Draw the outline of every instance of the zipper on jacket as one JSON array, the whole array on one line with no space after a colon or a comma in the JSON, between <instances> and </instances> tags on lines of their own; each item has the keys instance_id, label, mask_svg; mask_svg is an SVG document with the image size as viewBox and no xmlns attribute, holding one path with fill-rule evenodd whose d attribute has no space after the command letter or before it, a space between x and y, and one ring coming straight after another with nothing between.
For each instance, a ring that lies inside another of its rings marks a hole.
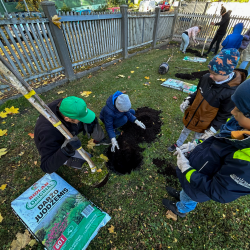
<instances>
[{"instance_id":1,"label":"zipper on jacket","mask_svg":"<svg viewBox=\"0 0 250 250\"><path fill-rule=\"evenodd\" d=\"M209 161L208 161L200 168L199 172L206 166Z\"/></svg>"}]
</instances>

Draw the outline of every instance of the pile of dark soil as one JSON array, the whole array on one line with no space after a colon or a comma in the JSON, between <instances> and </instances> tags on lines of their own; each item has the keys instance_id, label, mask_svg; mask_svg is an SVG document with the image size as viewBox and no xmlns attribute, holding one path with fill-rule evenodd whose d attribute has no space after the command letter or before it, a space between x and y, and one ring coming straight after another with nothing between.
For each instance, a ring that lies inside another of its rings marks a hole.
<instances>
[{"instance_id":1,"label":"pile of dark soil","mask_svg":"<svg viewBox=\"0 0 250 250\"><path fill-rule=\"evenodd\" d=\"M115 151L115 153L111 153L111 145L108 149L107 156L109 160L107 164L110 169L118 174L122 174L131 173L132 170L139 168L142 161L141 153L144 149L140 148L138 144L144 142L150 143L150 142L154 141L161 130L161 125L162 123L159 116L161 112L147 107L143 107L136 110L136 115L137 119L145 124L147 130L144 130L135 124L130 122L129 122L120 128L123 132L117 139L120 149Z\"/></svg>"},{"instance_id":2,"label":"pile of dark soil","mask_svg":"<svg viewBox=\"0 0 250 250\"><path fill-rule=\"evenodd\" d=\"M202 55L204 56L202 56L200 51L191 49L190 48L185 50L187 51L185 52L193 54L197 57L202 57L200 58L205 57L207 56Z\"/></svg>"},{"instance_id":3,"label":"pile of dark soil","mask_svg":"<svg viewBox=\"0 0 250 250\"><path fill-rule=\"evenodd\" d=\"M167 160L153 159L153 164L157 166L158 167L158 171L157 171L158 173L163 175L166 176L172 176L177 177L175 169L176 166L171 163L166 161Z\"/></svg>"},{"instance_id":4,"label":"pile of dark soil","mask_svg":"<svg viewBox=\"0 0 250 250\"><path fill-rule=\"evenodd\" d=\"M176 72L175 77L182 79L188 80L192 80L199 79L204 75L210 72L207 70L204 71L192 72L191 74L177 73Z\"/></svg>"}]
</instances>

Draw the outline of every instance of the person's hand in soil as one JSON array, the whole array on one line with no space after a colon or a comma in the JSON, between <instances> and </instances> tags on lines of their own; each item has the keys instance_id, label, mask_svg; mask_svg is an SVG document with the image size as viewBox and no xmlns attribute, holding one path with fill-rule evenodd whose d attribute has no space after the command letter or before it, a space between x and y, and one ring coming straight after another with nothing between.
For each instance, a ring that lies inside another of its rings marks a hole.
<instances>
[{"instance_id":1,"label":"person's hand in soil","mask_svg":"<svg viewBox=\"0 0 250 250\"><path fill-rule=\"evenodd\" d=\"M111 148L111 152L115 152L115 148L117 148L119 150L120 149L117 141L116 138L112 138L111 141L112 145Z\"/></svg>"},{"instance_id":2,"label":"person's hand in soil","mask_svg":"<svg viewBox=\"0 0 250 250\"><path fill-rule=\"evenodd\" d=\"M184 155L180 149L180 148L177 147L176 149L177 153L177 165L178 167L181 171L183 173L190 168L191 168L191 167L188 160Z\"/></svg>"},{"instance_id":3,"label":"person's hand in soil","mask_svg":"<svg viewBox=\"0 0 250 250\"><path fill-rule=\"evenodd\" d=\"M185 144L184 144L181 146L179 148L183 154L188 153L186 152L191 152L198 144L194 141L195 142L190 143L192 142L189 142ZM174 155L177 155L178 153L179 152L175 151Z\"/></svg>"},{"instance_id":4,"label":"person's hand in soil","mask_svg":"<svg viewBox=\"0 0 250 250\"><path fill-rule=\"evenodd\" d=\"M190 103L188 99L187 98L184 100L184 103L183 101L181 105L180 106L181 113L182 111L184 113L187 108L188 108Z\"/></svg>"},{"instance_id":5,"label":"person's hand in soil","mask_svg":"<svg viewBox=\"0 0 250 250\"><path fill-rule=\"evenodd\" d=\"M135 120L135 124L142 128L142 129L146 129L146 127L141 121L137 120Z\"/></svg>"}]
</instances>

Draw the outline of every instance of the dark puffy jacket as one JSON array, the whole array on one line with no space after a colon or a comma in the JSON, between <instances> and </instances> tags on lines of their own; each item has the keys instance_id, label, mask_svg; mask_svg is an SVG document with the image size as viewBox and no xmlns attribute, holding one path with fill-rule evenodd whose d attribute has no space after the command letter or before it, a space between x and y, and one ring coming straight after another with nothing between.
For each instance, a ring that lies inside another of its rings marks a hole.
<instances>
[{"instance_id":1,"label":"dark puffy jacket","mask_svg":"<svg viewBox=\"0 0 250 250\"><path fill-rule=\"evenodd\" d=\"M227 138L217 138L212 136L196 147L191 153L189 157L190 166L193 167L182 174L178 167L176 168L177 175L181 183L182 188L191 199L197 202L203 202L211 199L212 200L222 203L227 203L233 201L242 196L250 194L250 136L242 140Z\"/></svg>"},{"instance_id":2,"label":"dark puffy jacket","mask_svg":"<svg viewBox=\"0 0 250 250\"><path fill-rule=\"evenodd\" d=\"M233 94L238 86L246 79L247 75L247 71L240 69L236 69L234 78L228 82L221 84L217 84L209 77L210 75L209 73L203 76L200 80L197 87L197 91L190 95L191 98L189 100L191 105L186 110L183 118L183 122L186 127L187 128L195 132L204 133L204 131L212 126L215 130L219 130L220 126L225 123L227 119L231 116L231 111L234 107L234 104L231 99L232 94Z\"/></svg>"},{"instance_id":3,"label":"dark puffy jacket","mask_svg":"<svg viewBox=\"0 0 250 250\"><path fill-rule=\"evenodd\" d=\"M250 29L244 34L243 38L240 48L240 49L244 49L242 50L246 49L250 42Z\"/></svg>"},{"instance_id":4,"label":"dark puffy jacket","mask_svg":"<svg viewBox=\"0 0 250 250\"><path fill-rule=\"evenodd\" d=\"M115 101L117 97L123 93L119 91L117 91L117 92L110 96L109 97L106 102L106 104L102 109L100 114L100 118L103 122L105 125L106 130L110 138L114 138L116 136L114 130L114 125L113 127L114 120L121 118L123 116L127 116L127 117L130 122L134 122L136 119L135 115L134 117L130 112L120 112L115 106Z\"/></svg>"},{"instance_id":5,"label":"dark puffy jacket","mask_svg":"<svg viewBox=\"0 0 250 250\"><path fill-rule=\"evenodd\" d=\"M226 33L226 31L230 21L230 16L231 12L228 11L228 12L223 15L221 21L217 23L215 23L215 26L220 26L218 30L217 29L217 34L220 35L225 35Z\"/></svg>"},{"instance_id":6,"label":"dark puffy jacket","mask_svg":"<svg viewBox=\"0 0 250 250\"><path fill-rule=\"evenodd\" d=\"M242 37L241 33L243 29L243 23L239 23L235 25L233 29L233 33L232 34L227 36L225 40L224 40L222 44L223 48L222 50L232 48L239 49L243 39L243 35Z\"/></svg>"},{"instance_id":7,"label":"dark puffy jacket","mask_svg":"<svg viewBox=\"0 0 250 250\"><path fill-rule=\"evenodd\" d=\"M70 157L63 154L61 150L61 147L65 140L65 137L42 115L40 115L37 121L35 128L34 135L35 143L41 157L41 168L44 172L49 173L55 172L58 168L64 164ZM49 104L48 105L53 112L65 126L73 135L76 135L85 129L82 122L75 124L67 122L60 116L58 105L63 99L58 99Z\"/></svg>"}]
</instances>

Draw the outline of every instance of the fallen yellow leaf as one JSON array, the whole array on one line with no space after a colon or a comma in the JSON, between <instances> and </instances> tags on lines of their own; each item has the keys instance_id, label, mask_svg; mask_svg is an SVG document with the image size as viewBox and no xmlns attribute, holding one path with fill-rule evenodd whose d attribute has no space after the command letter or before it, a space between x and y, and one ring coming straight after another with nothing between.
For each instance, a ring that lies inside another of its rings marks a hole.
<instances>
[{"instance_id":1,"label":"fallen yellow leaf","mask_svg":"<svg viewBox=\"0 0 250 250\"><path fill-rule=\"evenodd\" d=\"M34 239L33 239L27 244L32 247L38 242Z\"/></svg>"},{"instance_id":2,"label":"fallen yellow leaf","mask_svg":"<svg viewBox=\"0 0 250 250\"><path fill-rule=\"evenodd\" d=\"M118 77L124 78L126 76L122 75L118 75Z\"/></svg>"},{"instance_id":3,"label":"fallen yellow leaf","mask_svg":"<svg viewBox=\"0 0 250 250\"><path fill-rule=\"evenodd\" d=\"M115 233L114 230L114 226L112 224L110 228L108 228L110 234L111 233Z\"/></svg>"},{"instance_id":4,"label":"fallen yellow leaf","mask_svg":"<svg viewBox=\"0 0 250 250\"><path fill-rule=\"evenodd\" d=\"M0 224L3 220L3 218L0 212Z\"/></svg>"},{"instance_id":5,"label":"fallen yellow leaf","mask_svg":"<svg viewBox=\"0 0 250 250\"><path fill-rule=\"evenodd\" d=\"M52 20L53 24L55 24L60 30L61 28L61 22L59 21L61 18L57 16L59 15L54 15L52 18Z\"/></svg>"},{"instance_id":6,"label":"fallen yellow leaf","mask_svg":"<svg viewBox=\"0 0 250 250\"><path fill-rule=\"evenodd\" d=\"M4 190L6 188L7 184L2 184L0 188L2 190Z\"/></svg>"},{"instance_id":7,"label":"fallen yellow leaf","mask_svg":"<svg viewBox=\"0 0 250 250\"><path fill-rule=\"evenodd\" d=\"M1 130L0 128L0 136L2 136L6 134L7 130L8 129L5 130Z\"/></svg>"},{"instance_id":8,"label":"fallen yellow leaf","mask_svg":"<svg viewBox=\"0 0 250 250\"><path fill-rule=\"evenodd\" d=\"M83 91L82 93L81 91L81 96L87 97L93 92L89 91Z\"/></svg>"},{"instance_id":9,"label":"fallen yellow leaf","mask_svg":"<svg viewBox=\"0 0 250 250\"><path fill-rule=\"evenodd\" d=\"M98 169L97 172L102 172L102 169Z\"/></svg>"},{"instance_id":10,"label":"fallen yellow leaf","mask_svg":"<svg viewBox=\"0 0 250 250\"><path fill-rule=\"evenodd\" d=\"M94 139L90 139L88 142L87 147L88 148L93 150L94 145L95 147Z\"/></svg>"},{"instance_id":11,"label":"fallen yellow leaf","mask_svg":"<svg viewBox=\"0 0 250 250\"><path fill-rule=\"evenodd\" d=\"M34 136L34 133L30 133L28 134L33 140Z\"/></svg>"},{"instance_id":12,"label":"fallen yellow leaf","mask_svg":"<svg viewBox=\"0 0 250 250\"><path fill-rule=\"evenodd\" d=\"M102 154L101 153L100 158L103 158L101 159L105 160L105 162L108 162L109 161L108 157Z\"/></svg>"},{"instance_id":13,"label":"fallen yellow leaf","mask_svg":"<svg viewBox=\"0 0 250 250\"><path fill-rule=\"evenodd\" d=\"M1 156L5 155L7 152L7 148L1 148L0 151L0 159L1 157Z\"/></svg>"},{"instance_id":14,"label":"fallen yellow leaf","mask_svg":"<svg viewBox=\"0 0 250 250\"><path fill-rule=\"evenodd\" d=\"M140 67L135 67L138 69Z\"/></svg>"},{"instance_id":15,"label":"fallen yellow leaf","mask_svg":"<svg viewBox=\"0 0 250 250\"><path fill-rule=\"evenodd\" d=\"M25 247L31 240L29 231L26 229L24 233L25 234L17 233L16 236L16 240L13 240L11 244L11 250L19 250L23 248L25 248Z\"/></svg>"},{"instance_id":16,"label":"fallen yellow leaf","mask_svg":"<svg viewBox=\"0 0 250 250\"><path fill-rule=\"evenodd\" d=\"M175 214L170 210L168 210L166 214L166 217L169 219L173 219L171 220L177 221L177 215Z\"/></svg>"},{"instance_id":17,"label":"fallen yellow leaf","mask_svg":"<svg viewBox=\"0 0 250 250\"><path fill-rule=\"evenodd\" d=\"M34 164L37 165L37 161L34 161Z\"/></svg>"},{"instance_id":18,"label":"fallen yellow leaf","mask_svg":"<svg viewBox=\"0 0 250 250\"><path fill-rule=\"evenodd\" d=\"M131 71L131 73L134 73L134 71Z\"/></svg>"},{"instance_id":19,"label":"fallen yellow leaf","mask_svg":"<svg viewBox=\"0 0 250 250\"><path fill-rule=\"evenodd\" d=\"M149 79L151 78L146 76L144 78L148 80Z\"/></svg>"},{"instance_id":20,"label":"fallen yellow leaf","mask_svg":"<svg viewBox=\"0 0 250 250\"><path fill-rule=\"evenodd\" d=\"M57 94L61 94L65 92L66 91L61 91L57 92Z\"/></svg>"},{"instance_id":21,"label":"fallen yellow leaf","mask_svg":"<svg viewBox=\"0 0 250 250\"><path fill-rule=\"evenodd\" d=\"M4 111L0 112L0 117L2 118L6 118L8 113L6 112L2 112Z\"/></svg>"},{"instance_id":22,"label":"fallen yellow leaf","mask_svg":"<svg viewBox=\"0 0 250 250\"><path fill-rule=\"evenodd\" d=\"M21 156L25 153L23 152L22 151L21 153L17 155Z\"/></svg>"},{"instance_id":23,"label":"fallen yellow leaf","mask_svg":"<svg viewBox=\"0 0 250 250\"><path fill-rule=\"evenodd\" d=\"M5 124L7 122L3 121L2 124Z\"/></svg>"},{"instance_id":24,"label":"fallen yellow leaf","mask_svg":"<svg viewBox=\"0 0 250 250\"><path fill-rule=\"evenodd\" d=\"M10 107L12 108L5 108L6 113L9 114L14 114L19 113L19 108L14 108L14 106Z\"/></svg>"},{"instance_id":25,"label":"fallen yellow leaf","mask_svg":"<svg viewBox=\"0 0 250 250\"><path fill-rule=\"evenodd\" d=\"M167 80L165 79L159 78L161 79L156 79L162 81L163 81L163 82Z\"/></svg>"}]
</instances>

